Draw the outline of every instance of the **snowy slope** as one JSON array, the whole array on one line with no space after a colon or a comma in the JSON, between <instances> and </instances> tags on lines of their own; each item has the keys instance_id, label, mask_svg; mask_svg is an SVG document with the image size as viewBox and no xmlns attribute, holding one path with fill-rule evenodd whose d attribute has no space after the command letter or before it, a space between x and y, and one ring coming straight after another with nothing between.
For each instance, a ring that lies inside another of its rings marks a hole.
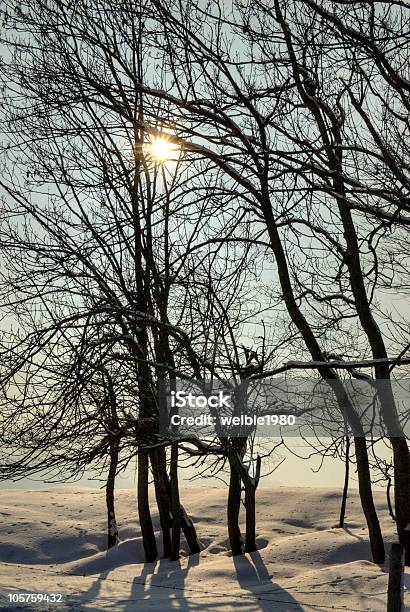
<instances>
[{"instance_id":1,"label":"snowy slope","mask_svg":"<svg viewBox=\"0 0 410 612\"><path fill-rule=\"evenodd\" d=\"M222 488L188 487L182 491L182 498L197 527L203 550L200 555L184 556L177 563L164 560L144 565L141 539L136 518L136 503L133 491L122 490L117 493L117 510L121 544L105 553L105 517L103 492L93 489L56 489L45 491L4 491L0 493L0 610L112 610L120 612L133 611L218 611L241 610L245 612L268 610L386 610L387 570L370 562L368 541L357 492L353 489L348 502L346 530L336 528L341 493L328 489L278 487L258 490L257 509L259 551L233 559L229 554L225 520L226 491ZM8 604L8 593L35 593L44 591L63 594L64 604ZM395 540L394 525L386 511L383 491L376 493L386 541ZM157 515L154 522L158 530Z\"/></svg>"}]
</instances>

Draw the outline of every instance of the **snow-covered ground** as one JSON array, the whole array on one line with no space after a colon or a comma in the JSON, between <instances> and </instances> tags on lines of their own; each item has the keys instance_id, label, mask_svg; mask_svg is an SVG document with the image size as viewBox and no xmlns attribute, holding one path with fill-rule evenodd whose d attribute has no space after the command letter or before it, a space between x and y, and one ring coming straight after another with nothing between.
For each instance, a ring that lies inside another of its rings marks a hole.
<instances>
[{"instance_id":1,"label":"snow-covered ground","mask_svg":"<svg viewBox=\"0 0 410 612\"><path fill-rule=\"evenodd\" d=\"M328 489L276 487L259 489L257 497L257 526L259 551L239 557L229 555L225 517L226 489L214 487L188 487L182 490L182 500L195 522L203 549L200 555L184 556L177 563L162 559L150 564L144 564L134 491L122 490L117 493L117 513L121 542L115 549L105 553L105 525L104 492L93 489L68 488L37 491L4 491L0 493L0 610L73 610L78 611L111 610L120 612L152 610L158 612L173 610L188 612L238 610L242 612L308 610L382 611L386 609L387 569L370 563L368 540L357 492L351 491L348 503L346 529L335 528L339 514L340 492ZM62 593L63 604L8 604L9 593ZM383 491L376 491L386 542L395 540L394 525L387 513ZM155 525L158 530L158 519L154 514Z\"/></svg>"}]
</instances>

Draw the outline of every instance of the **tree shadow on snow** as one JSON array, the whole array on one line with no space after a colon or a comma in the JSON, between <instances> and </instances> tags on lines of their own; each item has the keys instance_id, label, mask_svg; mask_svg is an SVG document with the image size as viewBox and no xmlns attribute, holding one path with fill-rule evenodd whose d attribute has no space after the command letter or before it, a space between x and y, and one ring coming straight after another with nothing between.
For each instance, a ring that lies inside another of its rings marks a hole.
<instances>
[{"instance_id":1,"label":"tree shadow on snow","mask_svg":"<svg viewBox=\"0 0 410 612\"><path fill-rule=\"evenodd\" d=\"M186 586L185 581L190 569L199 564L199 555L190 555L187 567L182 567L180 562L171 562L165 559L145 567L140 575L134 579L128 602L122 606L116 606L116 610L123 612L133 612L137 609L161 611L176 610L180 612L199 612L204 610L217 611L229 605L245 612L273 611L280 612L304 610L296 600L283 588L272 582L260 553L257 552L232 558L240 588L233 592L224 592L224 580L214 583L202 581L191 582Z\"/></svg>"},{"instance_id":2,"label":"tree shadow on snow","mask_svg":"<svg viewBox=\"0 0 410 612\"><path fill-rule=\"evenodd\" d=\"M101 585L106 580L129 582L130 590L128 590L128 584L116 600L110 595L102 596L102 600L109 598L114 610L118 612L135 612L136 610L162 612L174 610L180 612L203 612L204 609L217 612L223 607L230 606L244 612L282 612L304 610L299 603L283 588L272 581L260 553L256 552L228 558L233 563L239 588L224 591L224 580L208 581L203 580L191 581L186 586L186 579L190 570L199 564L199 554L189 556L186 565L178 561L172 562L167 559L162 559L156 562L144 564L141 573L132 580L109 577L113 567L100 568L100 573L88 590L82 592L80 601L86 605L82 609L92 612L99 609L98 602L101 596Z\"/></svg>"},{"instance_id":3,"label":"tree shadow on snow","mask_svg":"<svg viewBox=\"0 0 410 612\"><path fill-rule=\"evenodd\" d=\"M89 587L88 589L84 589L80 588L78 592L70 594L65 593L65 597L69 609L82 610L87 610L87 612L93 612L98 609L91 606L98 601L103 581L107 578L109 573L108 571L103 571ZM63 611L65 608L63 605Z\"/></svg>"},{"instance_id":4,"label":"tree shadow on snow","mask_svg":"<svg viewBox=\"0 0 410 612\"><path fill-rule=\"evenodd\" d=\"M302 606L298 603L288 591L272 581L262 558L259 552L255 552L233 557L238 582L242 590L252 594L252 598L246 598L246 593L238 593L238 606L242 601L247 602L248 609L256 610L281 612L303 610Z\"/></svg>"},{"instance_id":5,"label":"tree shadow on snow","mask_svg":"<svg viewBox=\"0 0 410 612\"><path fill-rule=\"evenodd\" d=\"M185 596L185 579L192 567L198 565L199 561L199 554L188 556L188 563L184 568L179 560L172 562L167 559L162 559L156 563L148 564L145 565L140 575L134 578L131 589L129 600L123 607L117 607L122 612L133 612L137 609L146 610L154 609L160 611L176 610L183 612L194 610L197 606L193 606L187 600Z\"/></svg>"}]
</instances>

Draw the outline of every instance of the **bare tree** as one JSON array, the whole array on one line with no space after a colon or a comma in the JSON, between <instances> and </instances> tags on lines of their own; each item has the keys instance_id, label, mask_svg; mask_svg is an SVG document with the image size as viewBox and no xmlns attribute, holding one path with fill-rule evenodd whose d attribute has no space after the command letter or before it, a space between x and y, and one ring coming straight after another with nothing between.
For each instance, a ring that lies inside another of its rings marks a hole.
<instances>
[{"instance_id":1,"label":"bare tree","mask_svg":"<svg viewBox=\"0 0 410 612\"><path fill-rule=\"evenodd\" d=\"M74 8L59 0L50 3L36 1L23 12L6 3L5 15L21 39L7 42L15 56L1 68L8 85L6 101L8 144L5 154L6 229L3 241L9 252L24 253L20 266L25 294L8 300L16 310L29 301L50 308L46 291L61 292L66 316L77 322L90 313L108 318L122 347L117 356L129 363L138 382L140 418L157 417L157 378L182 374L199 379L205 372L216 375L215 356L221 351L204 338L216 319L202 315L198 290L193 300L189 283L209 288L216 277L220 291L225 276L252 265L254 251L275 265L265 306L286 318L294 351L331 387L342 415L353 430L360 494L375 562L384 562L383 538L374 504L366 438L340 372L347 355L359 370L370 355L376 380L385 382L378 391L381 410L394 455L395 505L399 537L409 557L410 467L408 447L399 422L390 380L391 362L402 356L400 351L391 357L375 300L401 263L387 259L390 231L405 233L408 222L407 135L408 81L405 76L407 8L398 2L354 7L340 0L329 11L324 3L307 0L244 3L180 2L171 7L159 0L120 4L82 3ZM157 556L148 500L149 461L152 465L165 547L175 559L179 553L178 445L171 444L171 482L166 473L166 452L139 448L139 508L147 560ZM228 525L233 553L242 551L238 520L242 479L246 491L248 550L254 549L254 483L244 469L244 441L229 440L230 494ZM143 147L153 137L162 137L182 154L176 183L148 162ZM15 213L30 218L50 240L31 239L31 227L17 233L12 226ZM54 215L31 204L46 183L52 186L48 196ZM238 365L236 336L223 350L228 366ZM40 280L24 277L24 270L34 270L33 253L41 259ZM58 264L59 278L69 279L74 289L63 291L53 273ZM11 278L6 278L4 293L16 291ZM201 322L199 333L195 332L194 313ZM172 539L168 533L170 512L173 520ZM56 324L61 326L62 316L53 314ZM220 263L230 261L229 273ZM31 103L20 107L21 96ZM375 102L378 113L369 113Z\"/></svg>"}]
</instances>

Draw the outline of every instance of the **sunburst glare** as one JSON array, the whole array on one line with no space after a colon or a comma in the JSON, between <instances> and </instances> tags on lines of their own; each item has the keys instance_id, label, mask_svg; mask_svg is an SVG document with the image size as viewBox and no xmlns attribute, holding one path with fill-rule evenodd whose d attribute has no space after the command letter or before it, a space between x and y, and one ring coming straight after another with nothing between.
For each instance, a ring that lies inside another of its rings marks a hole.
<instances>
[{"instance_id":1,"label":"sunburst glare","mask_svg":"<svg viewBox=\"0 0 410 612\"><path fill-rule=\"evenodd\" d=\"M154 162L159 163L164 163L168 161L174 161L177 159L180 149L177 144L174 143L164 137L155 137L146 144L145 148L148 155Z\"/></svg>"}]
</instances>

